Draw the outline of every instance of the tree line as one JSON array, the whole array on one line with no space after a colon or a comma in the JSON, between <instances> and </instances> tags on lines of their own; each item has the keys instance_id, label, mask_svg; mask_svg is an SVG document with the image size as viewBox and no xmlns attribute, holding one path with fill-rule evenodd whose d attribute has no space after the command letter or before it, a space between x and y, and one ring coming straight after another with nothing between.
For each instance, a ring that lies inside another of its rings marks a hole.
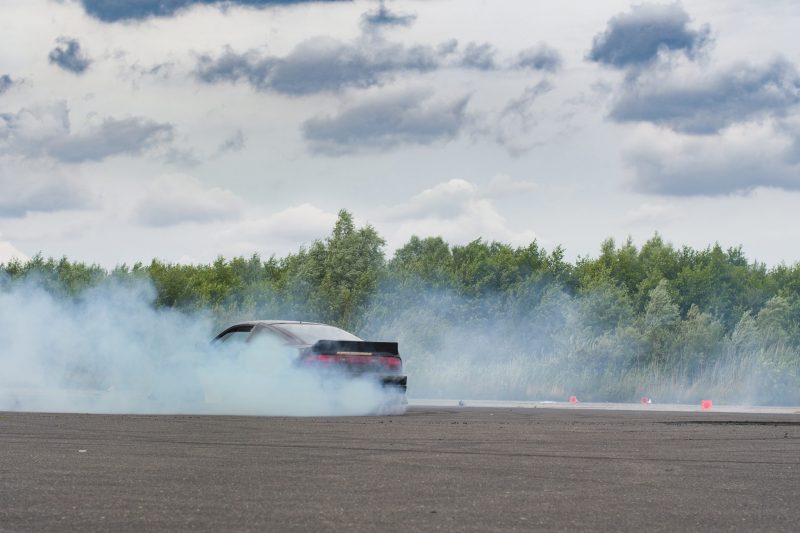
<instances>
[{"instance_id":1,"label":"tree line","mask_svg":"<svg viewBox=\"0 0 800 533\"><path fill-rule=\"evenodd\" d=\"M152 260L149 264L120 265L111 270L80 262L36 256L27 261L12 261L0 266L0 287L31 280L55 294L74 299L89 289L111 283L149 282L155 287L155 306L210 314L218 327L241 319L278 318L318 321L334 324L366 337L398 339L421 394L445 396L460 393L486 397L557 399L570 392L594 400L630 400L646 393L675 401L690 401L704 395L750 403L800 402L800 264L772 266L748 260L740 247L723 249L718 244L701 250L671 245L656 234L639 248L632 242L603 241L598 256L566 261L562 247L547 251L536 242L520 247L479 239L464 245L451 245L439 237L413 238L387 258L384 241L372 226L356 227L351 214L342 210L329 236L286 256L221 258L209 264L189 265Z\"/></svg>"}]
</instances>

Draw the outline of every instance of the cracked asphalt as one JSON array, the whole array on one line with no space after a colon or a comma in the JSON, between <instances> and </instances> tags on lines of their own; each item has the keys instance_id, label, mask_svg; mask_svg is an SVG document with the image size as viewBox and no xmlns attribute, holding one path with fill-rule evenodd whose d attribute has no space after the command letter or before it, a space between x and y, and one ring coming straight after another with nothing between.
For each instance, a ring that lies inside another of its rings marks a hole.
<instances>
[{"instance_id":1,"label":"cracked asphalt","mask_svg":"<svg viewBox=\"0 0 800 533\"><path fill-rule=\"evenodd\" d=\"M321 418L0 413L0 531L527 531L534 530L571 531L796 531L800 516L800 414L756 414L474 407L414 407L405 416Z\"/></svg>"}]
</instances>

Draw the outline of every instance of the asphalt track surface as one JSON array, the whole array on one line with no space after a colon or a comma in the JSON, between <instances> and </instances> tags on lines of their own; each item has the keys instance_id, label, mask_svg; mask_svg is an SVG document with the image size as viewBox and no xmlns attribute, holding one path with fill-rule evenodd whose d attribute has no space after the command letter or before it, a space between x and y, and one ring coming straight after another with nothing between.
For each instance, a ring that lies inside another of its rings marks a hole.
<instances>
[{"instance_id":1,"label":"asphalt track surface","mask_svg":"<svg viewBox=\"0 0 800 533\"><path fill-rule=\"evenodd\" d=\"M0 413L0 530L5 531L377 531L441 530L446 531L566 530L643 531L797 531L800 514L800 414L637 411L586 409L414 406L403 417L319 418L105 415Z\"/></svg>"}]
</instances>

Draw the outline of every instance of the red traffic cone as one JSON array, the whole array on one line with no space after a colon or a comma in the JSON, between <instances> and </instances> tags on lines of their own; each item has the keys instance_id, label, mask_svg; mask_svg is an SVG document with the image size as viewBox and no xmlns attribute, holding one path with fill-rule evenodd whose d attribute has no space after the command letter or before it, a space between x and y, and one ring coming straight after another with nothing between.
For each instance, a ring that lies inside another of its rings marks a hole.
<instances>
[{"instance_id":1,"label":"red traffic cone","mask_svg":"<svg viewBox=\"0 0 800 533\"><path fill-rule=\"evenodd\" d=\"M713 406L713 404L712 400L701 400L701 410L711 410Z\"/></svg>"},{"instance_id":2,"label":"red traffic cone","mask_svg":"<svg viewBox=\"0 0 800 533\"><path fill-rule=\"evenodd\" d=\"M569 397L569 403L573 404L577 404L578 402L577 396L573 395Z\"/></svg>"}]
</instances>

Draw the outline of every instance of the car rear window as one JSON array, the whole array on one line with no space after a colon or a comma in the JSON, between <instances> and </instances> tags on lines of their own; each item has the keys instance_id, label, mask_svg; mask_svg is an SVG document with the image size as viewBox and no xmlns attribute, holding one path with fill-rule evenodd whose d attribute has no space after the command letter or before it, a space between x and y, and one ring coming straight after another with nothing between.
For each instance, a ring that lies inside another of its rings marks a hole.
<instances>
[{"instance_id":1,"label":"car rear window","mask_svg":"<svg viewBox=\"0 0 800 533\"><path fill-rule=\"evenodd\" d=\"M254 326L247 325L249 326L239 326L234 328L214 340L217 342L230 343L230 344L246 342Z\"/></svg>"},{"instance_id":2,"label":"car rear window","mask_svg":"<svg viewBox=\"0 0 800 533\"><path fill-rule=\"evenodd\" d=\"M313 344L320 340L340 340L361 341L362 339L346 331L332 326L320 324L276 324L275 326L288 332L301 340L304 344Z\"/></svg>"}]
</instances>

